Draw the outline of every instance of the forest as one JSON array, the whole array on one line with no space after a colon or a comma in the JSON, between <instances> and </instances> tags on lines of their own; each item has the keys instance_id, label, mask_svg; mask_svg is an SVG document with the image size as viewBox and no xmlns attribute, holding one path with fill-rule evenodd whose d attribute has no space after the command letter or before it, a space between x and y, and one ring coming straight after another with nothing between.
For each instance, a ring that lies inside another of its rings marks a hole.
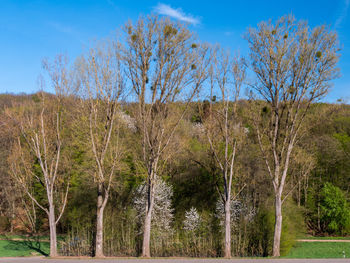
<instances>
[{"instance_id":1,"label":"forest","mask_svg":"<svg viewBox=\"0 0 350 263\"><path fill-rule=\"evenodd\" d=\"M266 21L248 29L244 37L249 47L248 56L244 57L213 44L201 42L186 24L151 15L127 22L114 38L95 41L91 47L72 62L64 55L42 61L43 72L38 79L38 92L33 94L0 94L0 232L33 236L50 236L50 256L140 256L144 257L181 256L199 257L270 256L278 257L286 254L301 236L350 236L350 106L340 98L336 103L327 103L324 98L331 91L332 81L340 76L338 65L341 51L336 32L323 25L312 28L305 22L288 15L276 21Z\"/></svg>"}]
</instances>

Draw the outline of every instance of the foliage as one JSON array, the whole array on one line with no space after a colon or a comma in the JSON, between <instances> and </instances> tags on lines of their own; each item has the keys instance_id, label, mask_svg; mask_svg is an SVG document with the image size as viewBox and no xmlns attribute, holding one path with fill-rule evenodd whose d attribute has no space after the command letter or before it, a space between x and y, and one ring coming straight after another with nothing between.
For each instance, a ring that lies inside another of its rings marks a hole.
<instances>
[{"instance_id":1,"label":"foliage","mask_svg":"<svg viewBox=\"0 0 350 263\"><path fill-rule=\"evenodd\" d=\"M343 192L339 188L335 186L330 183L325 183L325 184L321 191L320 209L321 213L321 218L322 222L325 226L325 230L333 234L342 235L350 233L350 208L348 203Z\"/></svg>"},{"instance_id":2,"label":"foliage","mask_svg":"<svg viewBox=\"0 0 350 263\"><path fill-rule=\"evenodd\" d=\"M250 246L250 254L258 256L267 256L271 254L272 250L273 239L275 219L274 216L274 211L270 208L261 208L258 212L253 222L253 225L251 233ZM292 248L296 241L297 237L301 235L305 231L304 226L302 212L292 202L288 202L285 206L283 210L283 225L281 239L281 256L287 255Z\"/></svg>"}]
</instances>

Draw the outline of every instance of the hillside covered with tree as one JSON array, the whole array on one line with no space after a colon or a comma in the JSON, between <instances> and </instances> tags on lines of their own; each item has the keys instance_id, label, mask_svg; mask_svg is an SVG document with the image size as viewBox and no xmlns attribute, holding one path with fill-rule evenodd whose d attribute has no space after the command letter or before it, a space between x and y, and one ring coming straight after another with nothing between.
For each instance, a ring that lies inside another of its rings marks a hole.
<instances>
[{"instance_id":1,"label":"hillside covered with tree","mask_svg":"<svg viewBox=\"0 0 350 263\"><path fill-rule=\"evenodd\" d=\"M0 232L50 236L50 255L133 256L192 256L196 257L279 256L287 253L298 237L308 234L319 236L350 236L350 161L350 106L340 101L334 105L321 100L330 90L333 80L339 76L338 62L340 51L336 33L325 26L310 28L306 22L297 20L292 16L285 16L274 22L263 22L247 31L245 38L249 45L249 56L245 58L231 54L219 46L201 42L186 25L152 15L126 24L117 38L100 41L70 64L64 55L43 62L43 75L40 79L40 91L34 94L0 94Z\"/></svg>"}]
</instances>

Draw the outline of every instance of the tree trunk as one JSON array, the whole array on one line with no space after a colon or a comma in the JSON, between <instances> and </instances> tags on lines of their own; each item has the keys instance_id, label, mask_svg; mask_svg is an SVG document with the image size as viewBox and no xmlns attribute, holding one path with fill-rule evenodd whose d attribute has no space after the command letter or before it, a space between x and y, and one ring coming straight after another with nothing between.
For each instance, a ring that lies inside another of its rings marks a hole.
<instances>
[{"instance_id":1,"label":"tree trunk","mask_svg":"<svg viewBox=\"0 0 350 263\"><path fill-rule=\"evenodd\" d=\"M320 217L320 203L318 199L317 208L317 223L318 231L321 232ZM319 197L318 198L319 200Z\"/></svg>"},{"instance_id":2,"label":"tree trunk","mask_svg":"<svg viewBox=\"0 0 350 263\"><path fill-rule=\"evenodd\" d=\"M225 202L225 246L224 257L227 258L231 258L231 221L230 197L228 197L228 198Z\"/></svg>"},{"instance_id":3,"label":"tree trunk","mask_svg":"<svg viewBox=\"0 0 350 263\"><path fill-rule=\"evenodd\" d=\"M298 207L302 206L301 205L301 183L299 180L298 185Z\"/></svg>"},{"instance_id":4,"label":"tree trunk","mask_svg":"<svg viewBox=\"0 0 350 263\"><path fill-rule=\"evenodd\" d=\"M279 257L280 255L280 245L282 229L282 204L281 195L277 194L275 197L275 226L274 233L273 252L273 257Z\"/></svg>"},{"instance_id":5,"label":"tree trunk","mask_svg":"<svg viewBox=\"0 0 350 263\"><path fill-rule=\"evenodd\" d=\"M142 253L142 257L150 257L150 241L151 223L151 211L148 211L146 214L145 218L144 227L143 240Z\"/></svg>"},{"instance_id":6,"label":"tree trunk","mask_svg":"<svg viewBox=\"0 0 350 263\"><path fill-rule=\"evenodd\" d=\"M50 237L50 257L54 257L58 256L57 251L57 241L56 228L55 215L54 206L51 204L49 207L49 219Z\"/></svg>"},{"instance_id":7,"label":"tree trunk","mask_svg":"<svg viewBox=\"0 0 350 263\"><path fill-rule=\"evenodd\" d=\"M308 177L307 177L304 182L304 206L307 207L307 195L308 181Z\"/></svg>"},{"instance_id":8,"label":"tree trunk","mask_svg":"<svg viewBox=\"0 0 350 263\"><path fill-rule=\"evenodd\" d=\"M150 244L151 226L152 214L154 198L153 186L150 181L149 184L148 196L147 201L148 199L147 207L144 224L143 240L142 251L142 257L150 257Z\"/></svg>"},{"instance_id":9,"label":"tree trunk","mask_svg":"<svg viewBox=\"0 0 350 263\"><path fill-rule=\"evenodd\" d=\"M96 231L95 244L95 257L104 257L103 248L103 216L104 210L103 203L102 188L103 188L101 183L99 183L98 188L97 207Z\"/></svg>"},{"instance_id":10,"label":"tree trunk","mask_svg":"<svg viewBox=\"0 0 350 263\"><path fill-rule=\"evenodd\" d=\"M10 233L13 233L14 228L15 212L14 213L15 209L15 202L13 202L15 201L11 202L11 213L10 228Z\"/></svg>"}]
</instances>

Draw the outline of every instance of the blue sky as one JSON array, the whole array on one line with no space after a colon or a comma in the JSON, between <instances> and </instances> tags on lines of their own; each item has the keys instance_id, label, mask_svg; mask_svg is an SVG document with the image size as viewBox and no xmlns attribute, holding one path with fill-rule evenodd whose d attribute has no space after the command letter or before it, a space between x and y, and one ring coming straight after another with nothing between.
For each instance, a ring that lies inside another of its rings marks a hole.
<instances>
[{"instance_id":1,"label":"blue sky","mask_svg":"<svg viewBox=\"0 0 350 263\"><path fill-rule=\"evenodd\" d=\"M292 1L282 0L269 0L193 1L177 1L163 0L159 1L145 0L90 0L30 1L0 0L0 93L6 92L17 93L23 92L30 93L38 90L37 80L41 70L41 60L45 57L52 58L59 53L67 54L71 60L83 52L90 43L94 40L112 36L128 19L136 20L140 14L158 13L160 15L167 15L191 24L191 28L202 40L213 43L218 43L235 51L239 50L242 55L247 54L247 43L242 37L249 26L256 26L261 20L276 19L286 14L293 13L297 19L307 20L312 27L321 24L328 24L333 29L337 30L342 48L340 61L341 77L334 82L334 86L330 94L326 96L326 101L334 102L340 97L350 102L350 0L296 0Z\"/></svg>"}]
</instances>

